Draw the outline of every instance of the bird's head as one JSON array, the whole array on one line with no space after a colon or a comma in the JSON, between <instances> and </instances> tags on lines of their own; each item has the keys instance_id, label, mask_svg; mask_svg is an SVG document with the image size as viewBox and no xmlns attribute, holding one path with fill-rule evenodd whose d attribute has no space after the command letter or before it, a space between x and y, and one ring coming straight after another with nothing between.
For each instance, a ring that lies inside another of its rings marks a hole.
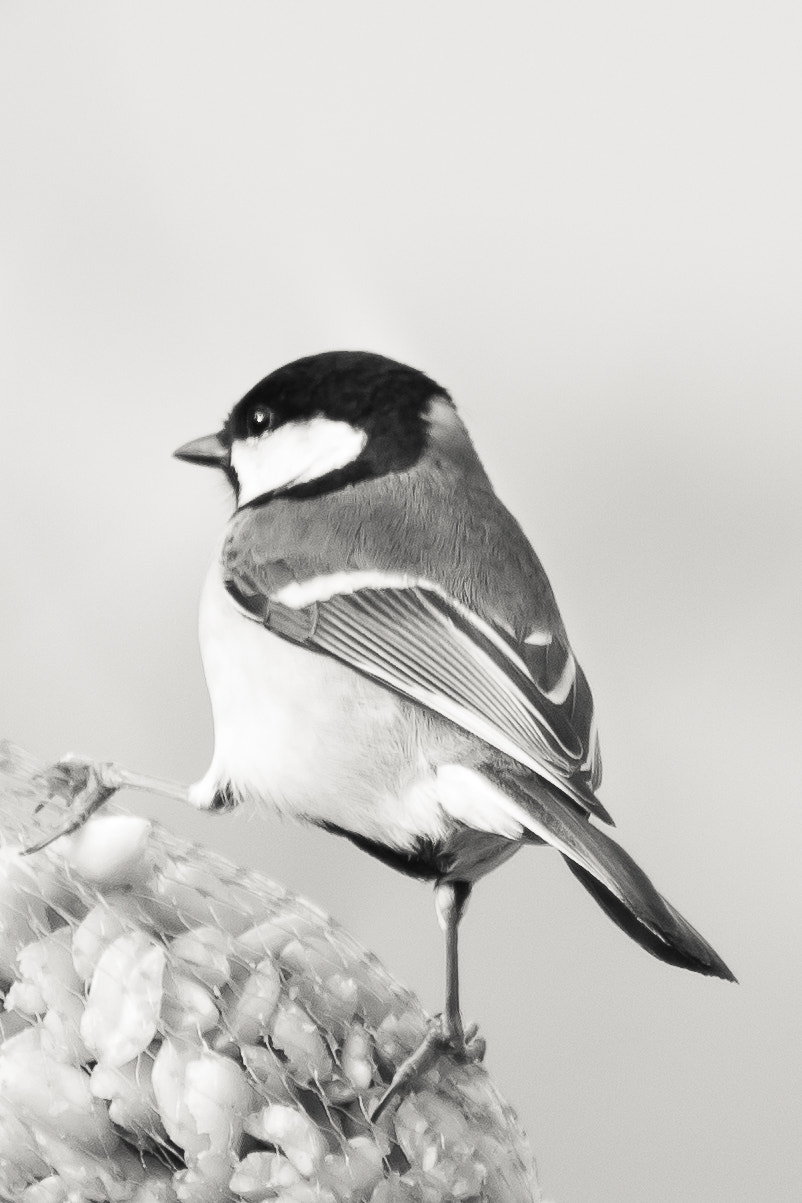
<instances>
[{"instance_id":1,"label":"bird's head","mask_svg":"<svg viewBox=\"0 0 802 1203\"><path fill-rule=\"evenodd\" d=\"M219 432L187 443L174 453L185 461L219 467L226 473L236 493L239 507L279 494L297 497L317 495L372 477L405 470L415 464L426 448L428 433L427 413L434 396L450 403L444 390L421 372L379 355L365 352L328 352L296 360L265 377L236 404Z\"/></svg>"}]
</instances>

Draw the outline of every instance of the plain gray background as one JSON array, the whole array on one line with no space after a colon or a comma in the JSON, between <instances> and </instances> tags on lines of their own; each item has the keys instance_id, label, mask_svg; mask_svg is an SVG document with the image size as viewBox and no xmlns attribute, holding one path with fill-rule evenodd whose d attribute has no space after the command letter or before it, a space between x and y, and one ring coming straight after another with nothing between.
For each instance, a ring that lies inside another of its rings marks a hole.
<instances>
[{"instance_id":1,"label":"plain gray background","mask_svg":"<svg viewBox=\"0 0 802 1203\"><path fill-rule=\"evenodd\" d=\"M26 3L0 8L2 541L0 732L51 758L71 748L189 782L206 770L212 736L195 635L197 592L230 504L220 480L170 459L174 446L216 428L231 404L262 375L297 355L338 347L373 349L418 365L454 393L496 484L541 553L598 702L606 773L602 797L617 819L619 839L735 969L737 988L656 963L607 922L553 853L525 851L477 889L464 929L464 1007L489 1039L488 1065L529 1131L546 1195L558 1203L710 1203L800 1197L800 566L802 21L797 3L357 3ZM343 921L435 1010L441 1002L442 954L430 893L333 838L264 820L198 818L176 805L130 797L131 805L303 891Z\"/></svg>"}]
</instances>

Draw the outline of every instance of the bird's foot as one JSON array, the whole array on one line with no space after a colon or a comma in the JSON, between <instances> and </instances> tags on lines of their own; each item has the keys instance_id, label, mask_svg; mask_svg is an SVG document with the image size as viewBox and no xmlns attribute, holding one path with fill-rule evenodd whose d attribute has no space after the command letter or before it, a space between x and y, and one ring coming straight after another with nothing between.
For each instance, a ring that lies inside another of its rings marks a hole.
<instances>
[{"instance_id":1,"label":"bird's foot","mask_svg":"<svg viewBox=\"0 0 802 1203\"><path fill-rule=\"evenodd\" d=\"M27 855L41 850L62 836L70 834L86 823L90 816L103 806L123 784L119 771L113 764L96 762L84 757L69 755L38 773L37 779L46 791L47 798L35 807L35 813L40 812L49 800L57 798L66 804L69 816L66 823L36 843L28 846L23 851Z\"/></svg>"},{"instance_id":2,"label":"bird's foot","mask_svg":"<svg viewBox=\"0 0 802 1203\"><path fill-rule=\"evenodd\" d=\"M448 1055L460 1063L482 1062L485 1054L486 1043L483 1037L479 1036L477 1025L473 1024L463 1032L448 1025L443 1015L437 1015L430 1022L428 1032L419 1046L398 1068L391 1083L376 1105L371 1114L371 1119L376 1122L391 1102L403 1099L417 1081L441 1055Z\"/></svg>"}]
</instances>

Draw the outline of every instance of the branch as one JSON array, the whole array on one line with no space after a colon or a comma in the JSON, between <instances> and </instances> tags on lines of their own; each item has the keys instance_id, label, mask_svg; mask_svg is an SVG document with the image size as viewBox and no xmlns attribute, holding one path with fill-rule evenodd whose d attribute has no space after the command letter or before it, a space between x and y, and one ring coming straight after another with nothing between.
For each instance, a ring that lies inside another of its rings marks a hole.
<instances>
[{"instance_id":1,"label":"branch","mask_svg":"<svg viewBox=\"0 0 802 1203\"><path fill-rule=\"evenodd\" d=\"M373 1124L370 1111L399 1066L426 1034L427 1017L413 995L393 981L376 959L316 908L262 877L181 840L154 824L111 807L79 831L28 857L19 850L42 836L33 812L45 799L37 763L18 749L0 744L0 1057L0 1197L28 1203L217 1203L276 1199L291 1203L431 1203L447 1199L519 1203L539 1199L530 1152L513 1113L500 1098L483 1068L440 1057L403 1100Z\"/></svg>"}]
</instances>

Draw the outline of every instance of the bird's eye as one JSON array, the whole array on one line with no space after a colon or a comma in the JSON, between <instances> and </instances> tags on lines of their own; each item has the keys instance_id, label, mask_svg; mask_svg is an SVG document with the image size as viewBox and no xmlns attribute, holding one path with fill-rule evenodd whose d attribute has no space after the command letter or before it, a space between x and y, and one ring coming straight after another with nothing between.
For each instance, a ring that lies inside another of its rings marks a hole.
<instances>
[{"instance_id":1,"label":"bird's eye","mask_svg":"<svg viewBox=\"0 0 802 1203\"><path fill-rule=\"evenodd\" d=\"M260 403L253 406L246 414L246 436L251 437L257 437L266 432L272 430L275 424L275 417L272 410Z\"/></svg>"}]
</instances>

